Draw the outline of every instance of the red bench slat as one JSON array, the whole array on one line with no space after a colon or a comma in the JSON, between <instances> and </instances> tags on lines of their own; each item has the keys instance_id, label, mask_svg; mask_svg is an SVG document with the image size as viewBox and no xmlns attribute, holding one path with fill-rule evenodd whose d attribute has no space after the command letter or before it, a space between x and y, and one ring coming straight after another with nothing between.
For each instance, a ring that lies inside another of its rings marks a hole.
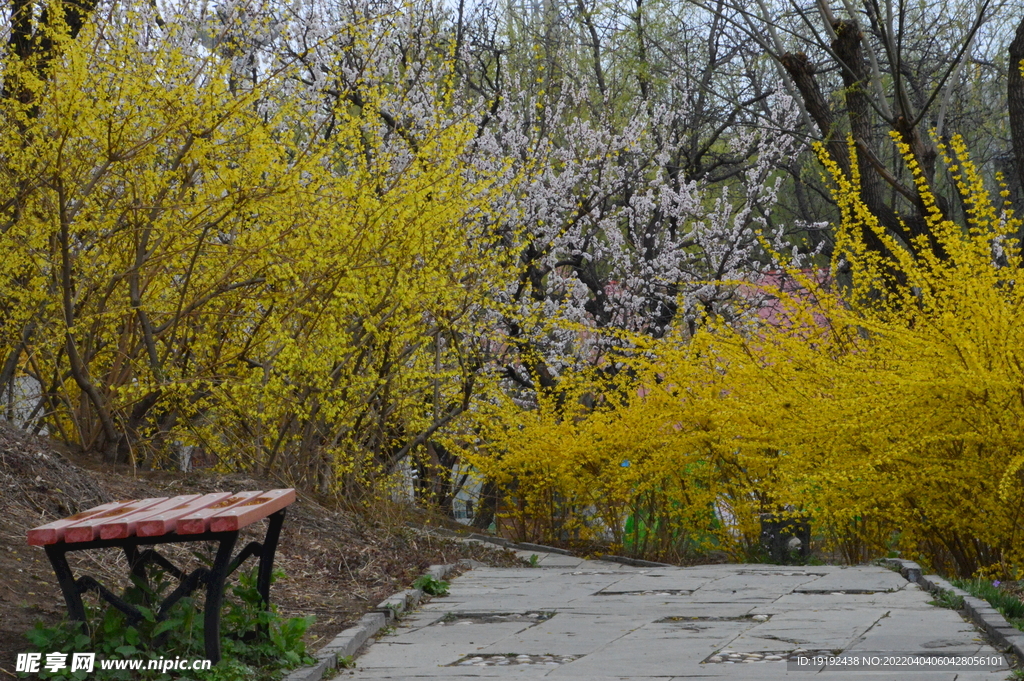
<instances>
[{"instance_id":1,"label":"red bench slat","mask_svg":"<svg viewBox=\"0 0 1024 681\"><path fill-rule=\"evenodd\" d=\"M117 519L99 524L99 539L122 539L134 535L139 521L153 516L161 512L172 512L176 510L182 510L176 515L181 516L191 510L202 508L202 506L193 506L193 502L201 499L201 495L179 495L151 507L132 512ZM212 499L211 504L218 500Z\"/></svg>"},{"instance_id":2,"label":"red bench slat","mask_svg":"<svg viewBox=\"0 0 1024 681\"><path fill-rule=\"evenodd\" d=\"M178 535L189 534L197 534L205 532L210 528L210 519L224 510L259 496L262 491L252 491L248 492L242 492L231 496L203 509L177 519L176 524L176 531Z\"/></svg>"},{"instance_id":3,"label":"red bench slat","mask_svg":"<svg viewBox=\"0 0 1024 681\"><path fill-rule=\"evenodd\" d=\"M210 524L211 532L234 531L263 518L287 506L295 501L295 490L290 488L273 490L262 493L258 496L230 507L212 517Z\"/></svg>"},{"instance_id":4,"label":"red bench slat","mask_svg":"<svg viewBox=\"0 0 1024 681\"><path fill-rule=\"evenodd\" d=\"M64 541L70 543L74 543L95 540L99 535L100 526L114 518L154 506L167 500L167 496L158 498L150 498L125 502L117 507L89 517L65 528Z\"/></svg>"},{"instance_id":5,"label":"red bench slat","mask_svg":"<svg viewBox=\"0 0 1024 681\"><path fill-rule=\"evenodd\" d=\"M201 495L193 494L106 503L75 515L28 530L28 543L34 545L54 544L63 541L70 543L86 542L101 538L105 540L122 539L135 535L141 537L161 536L173 532L184 535L216 532L235 531L279 511L295 501L295 490L290 488L265 491L251 491L234 494L226 492Z\"/></svg>"},{"instance_id":6,"label":"red bench slat","mask_svg":"<svg viewBox=\"0 0 1024 681\"><path fill-rule=\"evenodd\" d=\"M63 539L66 528L86 518L118 507L129 502L120 501L106 503L68 517L30 529L27 534L28 544L40 546L57 543Z\"/></svg>"},{"instance_id":7,"label":"red bench slat","mask_svg":"<svg viewBox=\"0 0 1024 681\"><path fill-rule=\"evenodd\" d=\"M191 501L173 508L147 516L138 522L136 529L136 535L141 537L160 536L174 531L178 519L230 497L233 493L227 492L220 492L203 495Z\"/></svg>"}]
</instances>

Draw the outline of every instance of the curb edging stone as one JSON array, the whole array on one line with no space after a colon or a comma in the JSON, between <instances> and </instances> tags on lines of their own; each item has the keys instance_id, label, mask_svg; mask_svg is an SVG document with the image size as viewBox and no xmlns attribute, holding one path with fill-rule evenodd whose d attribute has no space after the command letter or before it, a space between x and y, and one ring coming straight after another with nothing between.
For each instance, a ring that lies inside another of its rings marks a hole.
<instances>
[{"instance_id":1,"label":"curb edging stone","mask_svg":"<svg viewBox=\"0 0 1024 681\"><path fill-rule=\"evenodd\" d=\"M434 532L446 536L463 540L494 544L510 550L543 552L575 557L574 553L568 550L556 547L526 542L514 542L503 538L475 533L464 535L445 528L430 528L429 532ZM599 560L624 564L636 567L674 567L672 564L650 561L611 554L598 554L595 558Z\"/></svg>"},{"instance_id":2,"label":"curb edging stone","mask_svg":"<svg viewBox=\"0 0 1024 681\"><path fill-rule=\"evenodd\" d=\"M568 550L555 547L531 543L523 542L520 543L508 542L506 548L528 551L535 551L559 554L561 555L572 556L572 552Z\"/></svg>"},{"instance_id":3,"label":"curb edging stone","mask_svg":"<svg viewBox=\"0 0 1024 681\"><path fill-rule=\"evenodd\" d=\"M1010 652L1024 661L1024 633L1009 623L1001 613L984 600L973 596L936 575L923 575L918 565L910 561L890 558L882 561L887 564L898 568L904 577L933 593L949 592L962 598L964 602L964 608L972 621L985 631L1006 652ZM916 578L911 579L908 574Z\"/></svg>"},{"instance_id":4,"label":"curb edging stone","mask_svg":"<svg viewBox=\"0 0 1024 681\"><path fill-rule=\"evenodd\" d=\"M915 562L896 558L884 558L881 562L895 568L907 580L914 583L921 583L922 571L921 567Z\"/></svg>"},{"instance_id":5,"label":"curb edging stone","mask_svg":"<svg viewBox=\"0 0 1024 681\"><path fill-rule=\"evenodd\" d=\"M383 601L371 612L363 615L356 625L342 631L330 642L312 656L318 660L316 664L296 669L286 675L282 681L321 681L326 673L337 668L339 658L353 656L365 642L387 625L398 614L418 604L424 596L422 590L413 588L396 593ZM443 579L457 568L457 564L432 565L425 573L439 580Z\"/></svg>"},{"instance_id":6,"label":"curb edging stone","mask_svg":"<svg viewBox=\"0 0 1024 681\"><path fill-rule=\"evenodd\" d=\"M526 542L514 542L505 538L477 533L462 533L441 527L432 527L424 528L408 522L407 526L419 531L444 537L458 539L464 541L473 541L494 544L507 549L515 550L553 553L570 556L575 556L571 551L556 547Z\"/></svg>"},{"instance_id":7,"label":"curb edging stone","mask_svg":"<svg viewBox=\"0 0 1024 681\"><path fill-rule=\"evenodd\" d=\"M674 567L670 564L644 560L610 554L600 554L598 557L599 560L619 563L636 567Z\"/></svg>"}]
</instances>

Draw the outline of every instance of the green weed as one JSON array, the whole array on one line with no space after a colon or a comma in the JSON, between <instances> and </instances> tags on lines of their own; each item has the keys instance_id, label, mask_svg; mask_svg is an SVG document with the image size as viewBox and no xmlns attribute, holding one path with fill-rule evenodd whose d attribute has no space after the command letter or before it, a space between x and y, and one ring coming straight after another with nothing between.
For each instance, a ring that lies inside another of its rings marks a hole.
<instances>
[{"instance_id":1,"label":"green weed","mask_svg":"<svg viewBox=\"0 0 1024 681\"><path fill-rule=\"evenodd\" d=\"M951 591L945 590L941 590L934 601L930 601L930 605L956 610L961 610L964 606L964 602L963 597L955 594Z\"/></svg>"},{"instance_id":2,"label":"green weed","mask_svg":"<svg viewBox=\"0 0 1024 681\"><path fill-rule=\"evenodd\" d=\"M966 591L973 596L985 600L997 610L1018 629L1024 629L1024 603L1014 596L1001 590L990 581L979 579L954 579L952 584Z\"/></svg>"},{"instance_id":3,"label":"green weed","mask_svg":"<svg viewBox=\"0 0 1024 681\"><path fill-rule=\"evenodd\" d=\"M87 605L88 634L78 623L66 621L52 628L39 624L26 635L38 652L96 652L96 664L92 674L80 669L73 673L66 667L55 672L41 670L38 677L82 681L87 677L101 681L200 679L204 681L272 681L281 677L285 670L316 661L306 654L303 638L314 617L283 619L272 604L269 611L262 609L262 600L256 588L256 572L240 573L238 583L225 598L221 619L222 660L208 671L175 670L173 675L157 670L102 670L98 660L129 659L146 661L165 657L205 658L204 620L191 597L181 598L160 621L150 605L161 601L170 584L163 572L151 571L152 584L133 578L133 585L123 595L124 600L137 608L144 619L133 627L122 612L113 607L100 611ZM275 571L274 579L284 575Z\"/></svg>"},{"instance_id":4,"label":"green weed","mask_svg":"<svg viewBox=\"0 0 1024 681\"><path fill-rule=\"evenodd\" d=\"M420 589L424 593L431 596L447 596L449 593L449 582L438 579L430 575L423 575L415 580L413 584L414 588Z\"/></svg>"}]
</instances>

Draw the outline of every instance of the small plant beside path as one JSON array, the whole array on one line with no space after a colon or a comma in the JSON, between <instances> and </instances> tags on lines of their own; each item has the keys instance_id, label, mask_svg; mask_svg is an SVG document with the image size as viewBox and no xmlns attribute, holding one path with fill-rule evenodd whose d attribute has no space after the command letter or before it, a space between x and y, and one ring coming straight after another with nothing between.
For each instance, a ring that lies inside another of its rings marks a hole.
<instances>
[{"instance_id":1,"label":"small plant beside path","mask_svg":"<svg viewBox=\"0 0 1024 681\"><path fill-rule=\"evenodd\" d=\"M159 601L171 583L163 574L157 574L152 587L138 579L125 594L125 600L138 608L144 618L138 626L130 626L124 614L111 606L99 616L89 618L93 623L87 635L76 623L65 621L51 628L40 624L26 634L36 649L42 653L97 652L97 665L91 674L83 670L73 672L67 667L54 671L40 671L40 678L64 678L80 681L88 677L100 680L139 679L167 681L173 678L195 678L213 681L271 681L281 677L286 670L316 661L306 653L303 637L313 620L313 616L288 618L281 617L272 603L270 611L264 611L254 572L239 574L239 584L232 588L232 598L226 599L222 623L224 656L219 664L206 671L175 671L174 675L156 670L100 669L98 661L115 659L148 661L166 656L204 658L203 618L197 611L192 597L183 598L171 608L166 618L158 622L154 612L147 604ZM275 571L274 578L283 577L283 572Z\"/></svg>"},{"instance_id":2,"label":"small plant beside path","mask_svg":"<svg viewBox=\"0 0 1024 681\"><path fill-rule=\"evenodd\" d=\"M941 590L934 600L929 603L939 607L955 610L961 610L964 606L964 601L962 596L957 595L950 591L946 590Z\"/></svg>"},{"instance_id":3,"label":"small plant beside path","mask_svg":"<svg viewBox=\"0 0 1024 681\"><path fill-rule=\"evenodd\" d=\"M1024 630L1024 603L1008 584L1004 587L1002 582L979 579L954 579L951 584L966 591L973 596L985 600L1002 614L1012 625L1018 629Z\"/></svg>"},{"instance_id":4,"label":"small plant beside path","mask_svg":"<svg viewBox=\"0 0 1024 681\"><path fill-rule=\"evenodd\" d=\"M449 582L438 579L430 575L422 575L413 582L414 588L420 589L424 593L431 596L447 596L449 592Z\"/></svg>"}]
</instances>

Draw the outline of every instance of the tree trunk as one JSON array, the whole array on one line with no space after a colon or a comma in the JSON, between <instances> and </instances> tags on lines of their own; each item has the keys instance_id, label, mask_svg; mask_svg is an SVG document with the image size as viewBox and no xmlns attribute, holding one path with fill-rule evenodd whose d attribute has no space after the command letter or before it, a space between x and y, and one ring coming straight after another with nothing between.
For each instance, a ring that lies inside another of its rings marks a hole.
<instances>
[{"instance_id":1,"label":"tree trunk","mask_svg":"<svg viewBox=\"0 0 1024 681\"><path fill-rule=\"evenodd\" d=\"M1022 62L1024 62L1024 19L1022 19L1016 30L1015 37L1009 47L1009 69L1007 87L1009 120L1013 151L1015 172L1017 185L1015 194L1019 196L1024 196L1024 73L1022 73Z\"/></svg>"},{"instance_id":2,"label":"tree trunk","mask_svg":"<svg viewBox=\"0 0 1024 681\"><path fill-rule=\"evenodd\" d=\"M495 518L497 506L497 486L493 481L488 481L483 484L473 520L472 527L478 529L487 530Z\"/></svg>"}]
</instances>

